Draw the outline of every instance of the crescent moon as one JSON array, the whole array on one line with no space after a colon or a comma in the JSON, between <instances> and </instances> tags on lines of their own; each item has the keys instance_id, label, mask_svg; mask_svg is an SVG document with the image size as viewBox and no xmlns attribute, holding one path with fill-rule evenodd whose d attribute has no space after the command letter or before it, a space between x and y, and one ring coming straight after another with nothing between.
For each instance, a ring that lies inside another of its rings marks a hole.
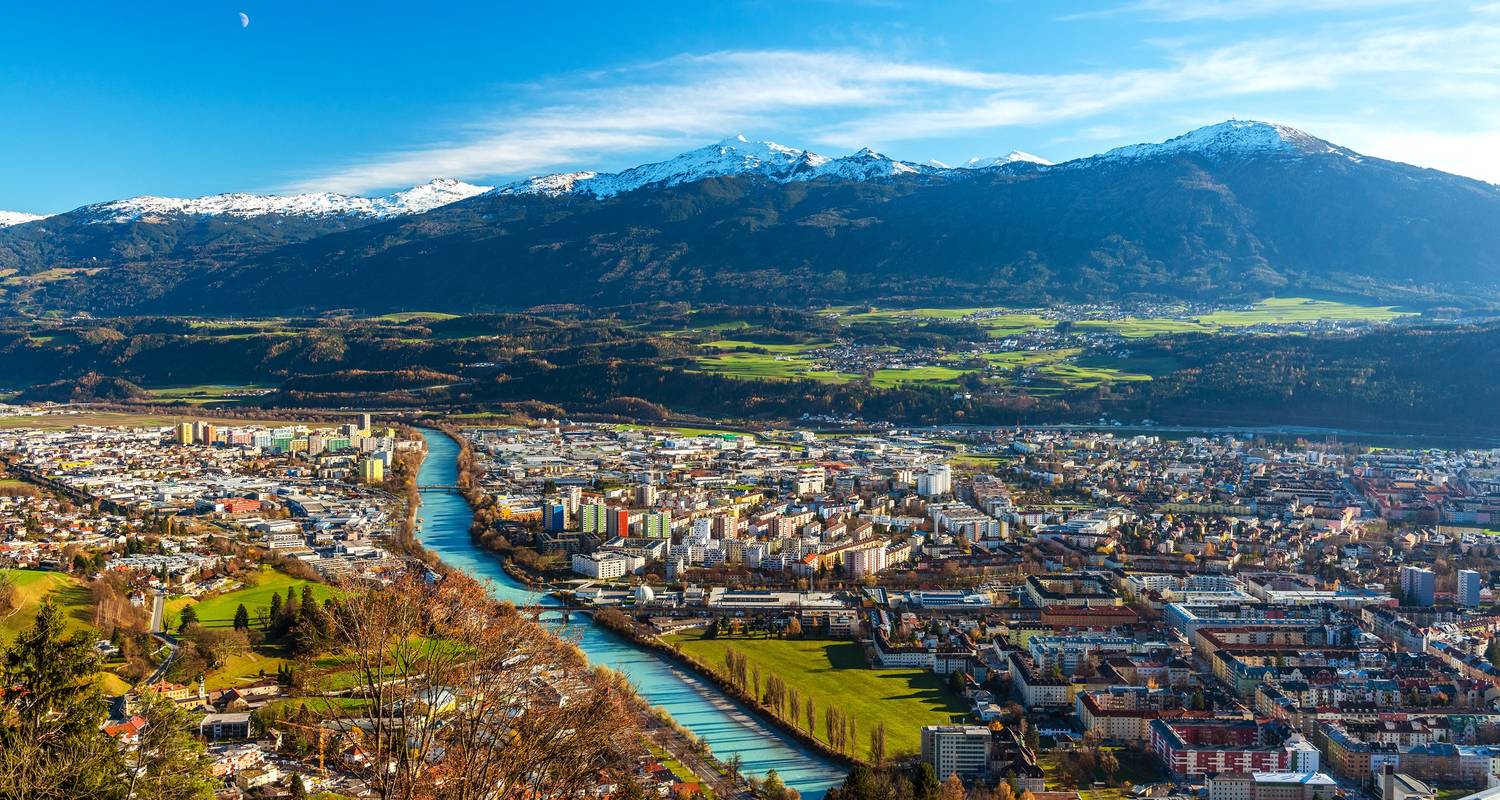
<instances>
[{"instance_id":1,"label":"crescent moon","mask_svg":"<svg viewBox=\"0 0 1500 800\"><path fill-rule=\"evenodd\" d=\"M238 14L242 27L243 28L247 28L250 22L249 16L245 12L240 12Z\"/></svg>"}]
</instances>

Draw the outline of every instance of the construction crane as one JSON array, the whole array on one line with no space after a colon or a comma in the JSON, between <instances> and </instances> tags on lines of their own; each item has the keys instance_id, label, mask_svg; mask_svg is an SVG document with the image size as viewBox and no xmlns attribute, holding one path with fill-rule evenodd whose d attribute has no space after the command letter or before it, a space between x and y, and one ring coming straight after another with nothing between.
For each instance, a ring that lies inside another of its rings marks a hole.
<instances>
[{"instance_id":1,"label":"construction crane","mask_svg":"<svg viewBox=\"0 0 1500 800\"><path fill-rule=\"evenodd\" d=\"M322 725L309 725L282 720L278 720L274 725L307 730L315 731L317 735L318 768L321 776L326 779L328 775L325 760L326 741L330 731Z\"/></svg>"}]
</instances>

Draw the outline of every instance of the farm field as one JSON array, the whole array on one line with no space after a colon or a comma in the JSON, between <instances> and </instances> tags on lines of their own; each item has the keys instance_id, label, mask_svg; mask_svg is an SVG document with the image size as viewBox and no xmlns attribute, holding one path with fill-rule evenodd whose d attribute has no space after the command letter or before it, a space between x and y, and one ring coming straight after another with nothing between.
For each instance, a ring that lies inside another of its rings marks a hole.
<instances>
[{"instance_id":1,"label":"farm field","mask_svg":"<svg viewBox=\"0 0 1500 800\"><path fill-rule=\"evenodd\" d=\"M267 386L255 385L232 385L206 384L204 385L155 387L146 389L154 398L167 402L181 402L191 404L197 404L227 402L238 402L251 393L272 388Z\"/></svg>"},{"instance_id":2,"label":"farm field","mask_svg":"<svg viewBox=\"0 0 1500 800\"><path fill-rule=\"evenodd\" d=\"M699 357L697 361L698 371L719 374L729 377L778 380L792 380L801 379L834 382L845 382L858 376L817 369L810 361L792 356L778 356L771 354L736 352L727 352L719 354Z\"/></svg>"},{"instance_id":3,"label":"farm field","mask_svg":"<svg viewBox=\"0 0 1500 800\"><path fill-rule=\"evenodd\" d=\"M747 340L723 339L704 343L704 346L730 351L744 349L753 349L762 350L774 354L790 354L801 353L829 346L830 342L798 343L763 343Z\"/></svg>"},{"instance_id":4,"label":"farm field","mask_svg":"<svg viewBox=\"0 0 1500 800\"><path fill-rule=\"evenodd\" d=\"M1258 325L1287 325L1325 321L1362 322L1388 322L1412 314L1389 306L1365 306L1306 298L1270 298L1258 302L1248 309L1231 309L1193 317L1167 317L1149 318L1127 317L1115 320L1078 320L1074 326L1081 330L1111 330L1126 338L1145 338L1161 335L1183 333L1214 333Z\"/></svg>"},{"instance_id":5,"label":"farm field","mask_svg":"<svg viewBox=\"0 0 1500 800\"><path fill-rule=\"evenodd\" d=\"M945 724L964 717L967 709L949 689L942 677L923 669L867 669L859 644L853 641L726 637L705 639L700 631L691 631L665 638L714 669L724 664L724 652L730 647L745 655L764 675L777 674L804 697L812 697L815 705L819 739L827 739L822 723L822 710L831 707L842 709L856 720L856 751L863 755L868 748L868 733L878 721L885 724L888 754L914 753L920 750L920 727L929 724Z\"/></svg>"},{"instance_id":6,"label":"farm field","mask_svg":"<svg viewBox=\"0 0 1500 800\"><path fill-rule=\"evenodd\" d=\"M940 366L924 366L903 369L897 368L875 370L872 376L870 384L882 388L889 388L903 384L914 383L935 385L952 384L965 372L964 370Z\"/></svg>"},{"instance_id":7,"label":"farm field","mask_svg":"<svg viewBox=\"0 0 1500 800\"><path fill-rule=\"evenodd\" d=\"M1341 321L1388 322L1415 313L1399 310L1394 306L1366 306L1306 298L1269 298L1258 302L1249 310L1229 310L1199 317L1201 323L1223 327L1240 327L1262 324L1286 324L1324 320Z\"/></svg>"}]
</instances>

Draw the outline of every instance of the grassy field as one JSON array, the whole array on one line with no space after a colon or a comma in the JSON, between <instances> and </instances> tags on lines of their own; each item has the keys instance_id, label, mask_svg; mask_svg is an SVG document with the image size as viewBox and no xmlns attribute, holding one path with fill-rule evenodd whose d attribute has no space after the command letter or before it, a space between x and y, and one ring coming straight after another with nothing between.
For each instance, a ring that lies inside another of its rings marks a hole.
<instances>
[{"instance_id":1,"label":"grassy field","mask_svg":"<svg viewBox=\"0 0 1500 800\"><path fill-rule=\"evenodd\" d=\"M1078 348L1064 348L1062 349L1015 351L988 353L983 356L984 360L1001 369L1032 368L1063 361L1076 356L1082 351Z\"/></svg>"},{"instance_id":2,"label":"grassy field","mask_svg":"<svg viewBox=\"0 0 1500 800\"><path fill-rule=\"evenodd\" d=\"M1127 338L1146 338L1162 335L1188 333L1211 333L1217 331L1217 326L1201 323L1192 319L1127 317L1113 320L1081 320L1075 323L1075 328L1081 332L1098 331L1110 331Z\"/></svg>"},{"instance_id":3,"label":"grassy field","mask_svg":"<svg viewBox=\"0 0 1500 800\"><path fill-rule=\"evenodd\" d=\"M833 382L843 382L854 379L856 376L817 369L810 361L792 356L779 357L773 354L737 352L727 352L714 355L699 357L697 363L699 371L713 373L736 378L778 380L806 379Z\"/></svg>"},{"instance_id":4,"label":"grassy field","mask_svg":"<svg viewBox=\"0 0 1500 800\"><path fill-rule=\"evenodd\" d=\"M818 349L829 346L829 342L801 343L763 343L747 340L722 339L705 343L704 347L711 347L721 350L754 349L764 350L773 354L796 354Z\"/></svg>"},{"instance_id":5,"label":"grassy field","mask_svg":"<svg viewBox=\"0 0 1500 800\"><path fill-rule=\"evenodd\" d=\"M1248 309L1234 309L1194 316L1077 320L1073 325L1080 331L1112 331L1129 339L1179 333L1209 333L1256 325L1284 325L1321 321L1346 321L1387 322L1414 313L1398 310L1392 306L1369 306L1299 297L1295 298L1269 298L1258 302ZM851 314L849 307L825 309L825 313L839 313L841 321L846 323L895 320L956 320L986 311L993 315L975 320L997 338L1020 334L1034 329L1054 327L1057 323L1031 311L995 307L880 309Z\"/></svg>"},{"instance_id":6,"label":"grassy field","mask_svg":"<svg viewBox=\"0 0 1500 800\"><path fill-rule=\"evenodd\" d=\"M0 643L7 643L33 624L36 614L44 599L50 596L60 609L71 628L83 629L91 627L92 605L88 588L79 580L63 573L32 570L7 570L0 571L9 577L17 591L17 611L0 622Z\"/></svg>"},{"instance_id":7,"label":"grassy field","mask_svg":"<svg viewBox=\"0 0 1500 800\"><path fill-rule=\"evenodd\" d=\"M1119 747L1105 747L1104 750L1112 751L1121 765L1116 777L1120 781L1128 781L1136 785L1156 782L1164 778L1152 756L1144 752L1135 752ZM1038 764L1043 770L1046 789L1052 791L1063 790L1061 754L1056 751L1038 753ZM1117 800L1124 795L1119 788L1084 789L1080 790L1081 800ZM1104 779L1104 775L1100 774L1095 778Z\"/></svg>"},{"instance_id":8,"label":"grassy field","mask_svg":"<svg viewBox=\"0 0 1500 800\"><path fill-rule=\"evenodd\" d=\"M811 696L815 704L819 739L825 738L821 710L832 707L842 709L856 720L857 753L866 754L869 732L878 721L885 724L888 753L916 753L920 747L920 727L929 724L944 724L965 718L967 708L950 691L942 677L922 669L867 669L859 644L851 641L797 640L725 637L704 640L698 630L667 638L711 667L721 667L725 650L731 646L746 656L764 674L778 674L804 697Z\"/></svg>"},{"instance_id":9,"label":"grassy field","mask_svg":"<svg viewBox=\"0 0 1500 800\"><path fill-rule=\"evenodd\" d=\"M232 385L206 384L205 385L156 387L146 389L154 398L167 402L183 402L191 404L218 402L237 402L244 398L237 395L249 391L268 389L273 387L257 385Z\"/></svg>"},{"instance_id":10,"label":"grassy field","mask_svg":"<svg viewBox=\"0 0 1500 800\"><path fill-rule=\"evenodd\" d=\"M1224 311L1199 317L1199 321L1208 325L1233 328L1262 324L1286 324L1324 320L1341 321L1388 322L1404 316L1411 316L1414 312L1399 311L1393 306L1366 306L1305 298L1270 298L1255 303L1252 309Z\"/></svg>"},{"instance_id":11,"label":"grassy field","mask_svg":"<svg viewBox=\"0 0 1500 800\"><path fill-rule=\"evenodd\" d=\"M326 585L292 577L269 568L262 568L259 574L259 583L255 586L245 587L221 594L199 602L176 600L168 603L166 615L168 623L175 627L182 608L192 604L201 624L207 627L232 627L237 605L244 604L252 619L269 607L272 595L285 595L287 588L292 588L300 600L302 588L308 585L312 587L314 597L320 601L332 594L332 588Z\"/></svg>"},{"instance_id":12,"label":"grassy field","mask_svg":"<svg viewBox=\"0 0 1500 800\"><path fill-rule=\"evenodd\" d=\"M904 384L953 385L958 377L964 374L964 370L940 366L923 366L903 369L896 368L875 370L871 378L871 385L882 388L889 388Z\"/></svg>"},{"instance_id":13,"label":"grassy field","mask_svg":"<svg viewBox=\"0 0 1500 800\"><path fill-rule=\"evenodd\" d=\"M253 648L246 652L233 654L217 669L205 675L206 689L217 690L260 680L264 676L275 676L281 666L291 662L285 657L284 648L273 645L265 645Z\"/></svg>"},{"instance_id":14,"label":"grassy field","mask_svg":"<svg viewBox=\"0 0 1500 800\"><path fill-rule=\"evenodd\" d=\"M1078 330L1109 330L1127 338L1145 338L1159 335L1183 333L1214 333L1258 325L1287 325L1325 321L1364 322L1388 322L1413 313L1398 310L1392 306L1366 306L1306 298L1270 298L1258 302L1248 309L1225 310L1195 317L1172 317L1148 318L1128 317L1116 320L1080 320L1074 324Z\"/></svg>"},{"instance_id":15,"label":"grassy field","mask_svg":"<svg viewBox=\"0 0 1500 800\"><path fill-rule=\"evenodd\" d=\"M458 315L441 312L418 311L400 312L387 314L374 317L376 320L401 323L417 320L426 321L438 321L457 318Z\"/></svg>"}]
</instances>

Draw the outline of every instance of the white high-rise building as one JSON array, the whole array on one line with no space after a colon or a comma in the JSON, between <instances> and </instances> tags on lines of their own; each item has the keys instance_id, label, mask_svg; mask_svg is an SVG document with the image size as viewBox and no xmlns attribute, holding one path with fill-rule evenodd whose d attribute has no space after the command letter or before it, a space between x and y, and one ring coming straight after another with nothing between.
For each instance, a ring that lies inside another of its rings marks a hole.
<instances>
[{"instance_id":1,"label":"white high-rise building","mask_svg":"<svg viewBox=\"0 0 1500 800\"><path fill-rule=\"evenodd\" d=\"M1462 606L1474 608L1479 605L1482 586L1480 573L1473 570L1459 570L1457 574L1457 603Z\"/></svg>"},{"instance_id":2,"label":"white high-rise building","mask_svg":"<svg viewBox=\"0 0 1500 800\"><path fill-rule=\"evenodd\" d=\"M952 493L952 469L946 464L935 464L929 466L924 474L917 477L917 493L924 498L936 497Z\"/></svg>"}]
</instances>

